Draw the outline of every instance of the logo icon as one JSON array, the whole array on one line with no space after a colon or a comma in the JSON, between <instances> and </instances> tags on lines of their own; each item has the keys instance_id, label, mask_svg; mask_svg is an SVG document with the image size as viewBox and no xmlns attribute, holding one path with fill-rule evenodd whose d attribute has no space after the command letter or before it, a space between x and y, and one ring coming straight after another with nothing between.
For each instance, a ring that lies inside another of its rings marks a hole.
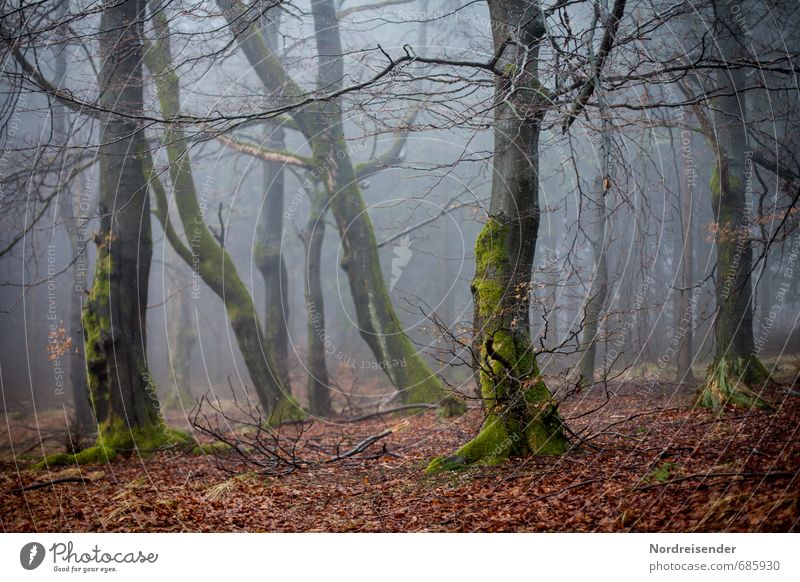
<instances>
[{"instance_id":1,"label":"logo icon","mask_svg":"<svg viewBox=\"0 0 800 582\"><path fill-rule=\"evenodd\" d=\"M408 264L413 254L411 247L411 242L410 235L405 235L400 238L398 245L394 246L394 256L391 263L391 277L389 291L392 291L402 275L404 269Z\"/></svg>"},{"instance_id":2,"label":"logo icon","mask_svg":"<svg viewBox=\"0 0 800 582\"><path fill-rule=\"evenodd\" d=\"M37 542L30 542L23 546L20 552L20 562L23 568L27 570L33 570L40 566L45 557L45 549L43 545Z\"/></svg>"}]
</instances>

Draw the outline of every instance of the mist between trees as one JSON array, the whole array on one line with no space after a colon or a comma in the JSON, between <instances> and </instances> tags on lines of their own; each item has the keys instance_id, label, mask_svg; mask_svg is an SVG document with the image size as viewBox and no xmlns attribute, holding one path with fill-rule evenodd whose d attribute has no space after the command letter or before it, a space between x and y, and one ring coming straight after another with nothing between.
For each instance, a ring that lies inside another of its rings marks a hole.
<instances>
[{"instance_id":1,"label":"mist between trees","mask_svg":"<svg viewBox=\"0 0 800 582\"><path fill-rule=\"evenodd\" d=\"M482 419L471 438L429 460L428 473L536 455L561 455L583 442L559 409L564 401L586 392L634 385L643 399L671 384L692 392L694 405L714 411L775 407L767 389L790 370L800 346L797 330L800 241L796 223L800 178L797 60L800 10L794 1L541 0L344 2L55 0L43 3L7 2L0 18L2 179L2 376L6 413L24 416L36 410L57 409L61 423L83 436L82 445L44 458L45 466L103 461L120 454L217 442L271 472L313 464L282 452L280 426L344 421L389 411L436 411L445 419L478 410ZM234 417L266 434L232 438L218 422ZM330 452L329 462L359 455L385 436L373 435L348 451Z\"/></svg>"}]
</instances>

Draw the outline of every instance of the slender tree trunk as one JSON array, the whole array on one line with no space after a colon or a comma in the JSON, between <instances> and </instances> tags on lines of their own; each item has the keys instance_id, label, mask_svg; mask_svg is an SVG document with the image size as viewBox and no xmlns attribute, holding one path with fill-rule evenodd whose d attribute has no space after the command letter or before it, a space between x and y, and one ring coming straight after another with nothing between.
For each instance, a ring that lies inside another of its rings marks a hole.
<instances>
[{"instance_id":1,"label":"slender tree trunk","mask_svg":"<svg viewBox=\"0 0 800 582\"><path fill-rule=\"evenodd\" d=\"M320 192L313 197L306 225L301 235L305 250L306 261L305 282L305 297L308 317L307 334L307 363L308 379L307 390L311 413L322 417L329 416L332 411L329 377L326 362L326 336L324 300L321 278L321 253L325 230L324 214L325 210L325 196Z\"/></svg>"},{"instance_id":2,"label":"slender tree trunk","mask_svg":"<svg viewBox=\"0 0 800 582\"><path fill-rule=\"evenodd\" d=\"M169 223L167 198L151 168L146 168L159 203L158 214L170 243L182 259L196 271L209 288L223 300L227 316L263 409L268 416L268 422L272 424L302 416L302 412L291 396L288 385L284 385L277 373L271 346L263 340L262 328L250 293L241 279L229 254L214 238L203 219L204 214L199 202L193 176L188 143L182 130L175 126L167 126L164 139L170 164L169 169L175 204L189 244L187 249ZM173 69L167 20L162 10L153 15L158 31L158 40L148 47L146 56L149 68L154 72L162 116L168 118L179 115L181 110L179 81Z\"/></svg>"},{"instance_id":3,"label":"slender tree trunk","mask_svg":"<svg viewBox=\"0 0 800 582\"><path fill-rule=\"evenodd\" d=\"M494 169L489 217L475 243L476 273L472 283L480 372L481 391L486 417L480 433L449 457L437 457L430 462L427 472L459 468L471 464L496 464L510 457L537 454L561 454L567 450L568 444L556 403L539 375L530 334L529 310L532 268L539 225L538 182L540 121L547 99L541 93L536 65L539 43L545 31L539 5L522 0L489 0L495 50L505 46L498 66L507 74L497 79L495 89ZM509 91L513 83L518 89Z\"/></svg>"},{"instance_id":4,"label":"slender tree trunk","mask_svg":"<svg viewBox=\"0 0 800 582\"><path fill-rule=\"evenodd\" d=\"M711 185L713 207L717 221L716 243L717 249L715 334L716 355L698 392L697 401L700 406L715 409L728 405L747 408L753 407L764 408L769 406L750 388L763 386L769 375L755 353L752 310L752 246L750 234L753 218L752 202L747 199L747 182L753 180L753 161L747 157L746 82L744 69L720 69L716 76L717 86L722 95L713 98L717 131L717 163ZM739 28L731 5L721 2L718 8L718 43L723 59L734 59L740 56Z\"/></svg>"},{"instance_id":5,"label":"slender tree trunk","mask_svg":"<svg viewBox=\"0 0 800 582\"><path fill-rule=\"evenodd\" d=\"M314 157L323 169L323 182L328 193L329 203L341 237L343 252L342 267L347 274L354 302L361 335L371 349L381 367L396 387L402 400L411 403L434 401L443 395L440 381L405 334L392 306L382 273L374 229L359 189L342 128L341 104L337 99L323 103L317 120L319 124L317 137L314 141ZM312 7L320 65L318 76L318 86L327 92L340 87L344 76L341 44L338 24L332 0L313 0Z\"/></svg>"},{"instance_id":6,"label":"slender tree trunk","mask_svg":"<svg viewBox=\"0 0 800 582\"><path fill-rule=\"evenodd\" d=\"M262 166L265 202L259 218L257 229L256 265L263 279L265 288L264 331L266 345L270 345L275 367L275 372L282 384L289 385L288 363L289 357L289 343L288 324L289 320L288 277L281 246L284 230L284 175L283 164L275 162L263 161ZM268 10L264 16L265 22L262 31L269 52L277 58L280 9ZM284 150L284 129L280 125L266 124L264 140L266 147L273 150Z\"/></svg>"},{"instance_id":7,"label":"slender tree trunk","mask_svg":"<svg viewBox=\"0 0 800 582\"><path fill-rule=\"evenodd\" d=\"M191 386L191 374L192 354L198 340L192 309L192 303L189 296L190 291L183 287L183 280L177 276L181 260L171 253L169 258L170 268L173 272L173 298L170 302L168 334L171 350L166 350L171 357L167 363L170 374L171 385L162 400L164 408L182 410L190 408L193 402Z\"/></svg>"},{"instance_id":8,"label":"slender tree trunk","mask_svg":"<svg viewBox=\"0 0 800 582\"><path fill-rule=\"evenodd\" d=\"M176 321L174 373L179 392L184 396L191 397L191 375L192 353L194 348L197 344L197 334L193 322L194 318L191 312L191 303L184 293L180 293Z\"/></svg>"},{"instance_id":9,"label":"slender tree trunk","mask_svg":"<svg viewBox=\"0 0 800 582\"><path fill-rule=\"evenodd\" d=\"M588 205L591 210L589 218L590 224L587 230L592 233L590 239L594 261L594 272L590 289L584 308L584 352L581 358L579 367L580 381L582 385L590 386L594 379L599 323L605 306L608 286L608 273L604 241L606 234L606 200L605 177L598 177L595 183L595 199L588 201Z\"/></svg>"},{"instance_id":10,"label":"slender tree trunk","mask_svg":"<svg viewBox=\"0 0 800 582\"><path fill-rule=\"evenodd\" d=\"M693 284L693 267L694 225L692 207L694 196L694 188L685 183L679 177L679 189L681 198L679 215L682 229L681 236L678 240L680 247L680 281L679 312L676 318L676 329L681 335L677 351L676 366L676 382L694 382L695 378L692 369L694 346L693 336L694 328L694 312L695 306L691 303L694 292L691 288Z\"/></svg>"},{"instance_id":11,"label":"slender tree trunk","mask_svg":"<svg viewBox=\"0 0 800 582\"><path fill-rule=\"evenodd\" d=\"M342 240L342 266L348 277L361 336L369 346L379 365L393 383L403 401L411 403L436 401L443 393L442 385L423 357L414 347L402 328L392 306L380 266L379 255L373 227L360 192L342 128L342 119L339 99L332 99L317 105L291 111L294 121L309 143L313 151L315 179L321 180L327 192L330 207ZM255 72L268 91L279 85L287 98L304 94L268 51L261 35L249 25L243 7L231 0L218 0L218 4ZM335 9L332 0L313 0L312 7L320 65L318 71L318 88L324 92L334 91L341 86L343 76L342 51Z\"/></svg>"},{"instance_id":12,"label":"slender tree trunk","mask_svg":"<svg viewBox=\"0 0 800 582\"><path fill-rule=\"evenodd\" d=\"M97 424L90 398L86 369L86 362L83 347L83 341L75 341L69 367L69 375L76 421L81 430L90 431L95 429ZM72 278L72 287L69 297L68 327L72 338L83 338L82 315L82 305L80 292L81 282L75 268ZM77 237L75 237L75 243L72 247L74 257L79 251L77 243Z\"/></svg>"}]
</instances>

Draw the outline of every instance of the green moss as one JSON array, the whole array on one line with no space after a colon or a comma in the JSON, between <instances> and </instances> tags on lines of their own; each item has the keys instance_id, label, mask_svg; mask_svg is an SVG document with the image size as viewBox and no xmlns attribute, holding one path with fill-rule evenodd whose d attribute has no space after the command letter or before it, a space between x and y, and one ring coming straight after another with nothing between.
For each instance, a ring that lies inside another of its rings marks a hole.
<instances>
[{"instance_id":1,"label":"green moss","mask_svg":"<svg viewBox=\"0 0 800 582\"><path fill-rule=\"evenodd\" d=\"M766 369L757 357L753 355L748 357L728 357L714 360L709 367L704 381L698 388L695 400L696 406L719 412L727 406L746 409L754 408L768 411L772 407L757 395L750 387L762 385L770 378Z\"/></svg>"},{"instance_id":2,"label":"green moss","mask_svg":"<svg viewBox=\"0 0 800 582\"><path fill-rule=\"evenodd\" d=\"M110 281L112 262L110 249L111 235L107 233L98 240L98 251L92 285L82 319L85 337L85 352L88 374L89 392L95 414L103 414L107 408L108 396L108 366L106 349L107 339L111 337L111 326L108 314L108 303L110 295Z\"/></svg>"},{"instance_id":3,"label":"green moss","mask_svg":"<svg viewBox=\"0 0 800 582\"><path fill-rule=\"evenodd\" d=\"M508 232L508 226L501 224L495 217L490 217L477 236L475 245L476 271L479 277L490 270L494 271L503 268L507 265L508 261L507 253L505 243Z\"/></svg>"},{"instance_id":4,"label":"green moss","mask_svg":"<svg viewBox=\"0 0 800 582\"><path fill-rule=\"evenodd\" d=\"M193 439L185 432L169 427L160 422L146 427L128 427L120 418L101 424L98 441L102 445L119 452L135 450L144 455L167 448L179 446L189 446L194 443Z\"/></svg>"},{"instance_id":5,"label":"green moss","mask_svg":"<svg viewBox=\"0 0 800 582\"><path fill-rule=\"evenodd\" d=\"M450 394L441 400L437 409L437 417L442 418L451 418L461 416L466 413L467 409L466 405L463 400L456 395Z\"/></svg>"},{"instance_id":6,"label":"green moss","mask_svg":"<svg viewBox=\"0 0 800 582\"><path fill-rule=\"evenodd\" d=\"M50 455L34 465L33 469L43 469L62 466L69 466L95 464L106 463L113 459L116 455L116 451L101 444L96 446L88 448L76 454L58 453Z\"/></svg>"},{"instance_id":7,"label":"green moss","mask_svg":"<svg viewBox=\"0 0 800 582\"><path fill-rule=\"evenodd\" d=\"M721 183L719 167L718 164L713 168L711 179L709 184L711 189L712 196L718 199L721 193ZM729 186L733 191L742 188L742 182L740 178L736 176L729 176Z\"/></svg>"},{"instance_id":8,"label":"green moss","mask_svg":"<svg viewBox=\"0 0 800 582\"><path fill-rule=\"evenodd\" d=\"M477 436L450 455L433 459L425 472L429 473L465 467L469 465L495 465L513 456L564 454L569 448L556 402L539 376L532 344L526 333L521 332L507 313L506 302L513 312L526 304L525 299L517 296L507 298L510 267L506 249L507 227L503 226L502 219L492 217L484 226L476 240L476 273L472 288L479 318L480 336L480 387L487 418L482 429Z\"/></svg>"},{"instance_id":9,"label":"green moss","mask_svg":"<svg viewBox=\"0 0 800 582\"><path fill-rule=\"evenodd\" d=\"M214 442L210 443L196 444L190 449L190 453L197 456L204 455L213 455L213 454L231 449L229 444L222 442Z\"/></svg>"},{"instance_id":10,"label":"green moss","mask_svg":"<svg viewBox=\"0 0 800 582\"><path fill-rule=\"evenodd\" d=\"M476 437L461 447L450 456L442 456L434 458L425 470L426 474L433 474L445 470L458 470L474 464L487 465L497 465L507 460L516 442L514 435L510 435L503 421L497 417L489 417L482 429Z\"/></svg>"},{"instance_id":11,"label":"green moss","mask_svg":"<svg viewBox=\"0 0 800 582\"><path fill-rule=\"evenodd\" d=\"M404 335L400 339L403 343L404 353L403 366L399 368L400 381L403 391L403 402L408 404L425 403L432 403L441 399L444 392L442 384L421 356L416 351L408 338Z\"/></svg>"},{"instance_id":12,"label":"green moss","mask_svg":"<svg viewBox=\"0 0 800 582\"><path fill-rule=\"evenodd\" d=\"M678 464L670 462L665 462L646 475L644 480L653 483L664 483L673 477L680 467Z\"/></svg>"},{"instance_id":13,"label":"green moss","mask_svg":"<svg viewBox=\"0 0 800 582\"><path fill-rule=\"evenodd\" d=\"M300 421L306 419L308 415L299 404L292 396L284 395L278 402L273 409L267 421L268 426L278 426L282 423L296 421Z\"/></svg>"},{"instance_id":14,"label":"green moss","mask_svg":"<svg viewBox=\"0 0 800 582\"><path fill-rule=\"evenodd\" d=\"M136 451L143 456L168 448L183 446L190 450L196 443L187 433L164 425L156 425L149 427L128 427L120 420L103 423L100 428L98 438L98 444L76 454L58 453L47 456L33 467L38 469L57 466L68 466L105 463L115 458L118 454Z\"/></svg>"},{"instance_id":15,"label":"green moss","mask_svg":"<svg viewBox=\"0 0 800 582\"><path fill-rule=\"evenodd\" d=\"M554 401L545 404L542 411L534 414L534 418L525 428L526 443L530 454L542 456L554 456L564 454L569 450L570 444L563 432L561 419Z\"/></svg>"},{"instance_id":16,"label":"green moss","mask_svg":"<svg viewBox=\"0 0 800 582\"><path fill-rule=\"evenodd\" d=\"M507 63L503 68L503 75L506 76L512 76L517 73L518 67L515 63L511 63Z\"/></svg>"}]
</instances>

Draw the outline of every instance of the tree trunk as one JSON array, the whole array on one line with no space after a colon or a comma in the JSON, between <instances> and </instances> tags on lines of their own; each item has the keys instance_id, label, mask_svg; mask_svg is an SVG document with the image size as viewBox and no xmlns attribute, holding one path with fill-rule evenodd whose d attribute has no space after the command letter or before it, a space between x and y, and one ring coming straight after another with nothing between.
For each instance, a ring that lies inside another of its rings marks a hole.
<instances>
[{"instance_id":1,"label":"tree trunk","mask_svg":"<svg viewBox=\"0 0 800 582\"><path fill-rule=\"evenodd\" d=\"M172 385L162 400L165 409L188 410L193 404L193 398L191 388L191 373L192 353L198 341L191 301L189 296L190 290L185 288L182 278L178 277L180 259L171 253L168 265L173 272L173 299L170 306L170 314L168 330L168 340L172 349L165 350L172 358L167 362L170 373L170 380Z\"/></svg>"},{"instance_id":2,"label":"tree trunk","mask_svg":"<svg viewBox=\"0 0 800 582\"><path fill-rule=\"evenodd\" d=\"M590 239L594 261L594 272L591 285L584 309L584 352L581 358L579 367L580 383L584 386L591 386L594 380L599 322L605 306L608 286L608 277L606 255L604 242L606 234L606 176L596 179L594 190L596 198L588 201L588 206L591 210L589 218L591 222L587 231L592 233Z\"/></svg>"},{"instance_id":3,"label":"tree trunk","mask_svg":"<svg viewBox=\"0 0 800 582\"><path fill-rule=\"evenodd\" d=\"M755 353L752 311L752 251L750 232L753 216L752 203L747 200L747 183L753 180L752 158L747 157L745 70L734 68L717 72L717 86L722 95L713 98L717 131L717 163L711 185L713 207L717 222L716 243L717 249L715 335L716 355L697 394L697 401L700 406L715 409L725 406L767 408L767 404L750 388L763 386L770 376ZM718 6L718 43L723 59L734 59L740 56L739 29L731 6Z\"/></svg>"},{"instance_id":4,"label":"tree trunk","mask_svg":"<svg viewBox=\"0 0 800 582\"><path fill-rule=\"evenodd\" d=\"M536 63L539 43L545 31L539 5L522 0L489 0L495 50L504 47L498 67L507 74L497 78L495 89L494 169L489 217L475 243L476 273L471 286L474 302L481 391L486 417L480 433L450 456L433 458L426 471L430 473L475 464L496 464L510 457L537 454L561 454L567 450L568 444L556 403L539 375L530 334L529 310L532 268L539 225L538 178L540 124L546 101L539 84ZM529 90L508 91L512 84Z\"/></svg>"},{"instance_id":5,"label":"tree trunk","mask_svg":"<svg viewBox=\"0 0 800 582\"><path fill-rule=\"evenodd\" d=\"M325 196L317 192L313 199L306 226L301 235L305 250L306 261L305 282L305 297L308 317L307 336L307 366L308 378L307 391L311 414L322 417L330 416L332 411L329 378L326 362L326 342L324 298L321 280L321 253L325 230L324 214L325 210Z\"/></svg>"},{"instance_id":6,"label":"tree trunk","mask_svg":"<svg viewBox=\"0 0 800 582\"><path fill-rule=\"evenodd\" d=\"M321 105L320 115L316 117L319 131L313 144L315 161L323 168L323 182L327 191L330 206L342 240L342 267L347 274L355 306L360 333L377 359L377 364L387 375L397 389L402 400L408 403L432 402L443 395L441 383L405 334L394 312L382 274L374 230L358 186L343 131L340 100L331 100ZM319 60L318 86L327 92L340 88L344 73L339 28L332 0L313 0L312 7Z\"/></svg>"},{"instance_id":7,"label":"tree trunk","mask_svg":"<svg viewBox=\"0 0 800 582\"><path fill-rule=\"evenodd\" d=\"M291 115L312 148L315 166L311 173L325 185L329 204L341 237L343 253L342 266L348 277L361 335L375 356L377 365L385 372L396 388L401 399L406 403L429 402L439 399L443 393L442 384L403 331L392 306L380 266L378 250L373 227L355 178L355 174L342 128L342 119L339 99L331 99L314 106L292 110ZM304 94L268 51L261 35L249 25L242 7L231 0L217 0L238 42L260 80L268 90L280 86L286 98ZM313 0L312 6L319 59L318 88L324 92L335 91L341 84L343 77L342 51L335 9L331 0Z\"/></svg>"},{"instance_id":8,"label":"tree trunk","mask_svg":"<svg viewBox=\"0 0 800 582\"><path fill-rule=\"evenodd\" d=\"M53 458L58 463L103 461L119 450L135 448L143 450L154 449L177 438L177 433L168 429L160 415L157 393L147 366L146 353L146 318L149 274L152 251L149 202L140 153L144 150L144 133L136 119L143 107L141 34L145 2L136 0L120 3L113 0L104 0L100 25L100 51L104 55L99 75L100 105L125 116L109 115L103 125L99 152L100 174L100 227L95 239L98 248L93 283L83 317L90 394L99 426L98 446L73 456Z\"/></svg>"},{"instance_id":9,"label":"tree trunk","mask_svg":"<svg viewBox=\"0 0 800 582\"><path fill-rule=\"evenodd\" d=\"M694 313L695 307L692 303L692 298L695 293L691 288L693 284L694 225L692 207L694 196L694 188L684 183L679 172L680 211L681 237L678 241L681 249L680 258L680 280L679 313L676 319L676 332L681 334L677 350L676 365L676 382L694 382L695 378L692 369L694 345L693 337L694 325Z\"/></svg>"},{"instance_id":10,"label":"tree trunk","mask_svg":"<svg viewBox=\"0 0 800 582\"><path fill-rule=\"evenodd\" d=\"M264 331L266 345L271 346L271 351L275 365L275 372L280 382L285 385L289 384L288 364L289 352L289 342L288 325L289 320L288 277L281 246L284 230L284 177L283 164L275 162L263 161L262 166L265 202L259 217L255 254L257 267L263 279L265 288ZM264 13L265 23L262 30L269 53L277 57L280 8ZM284 130L280 125L266 124L264 142L270 150L284 150Z\"/></svg>"},{"instance_id":11,"label":"tree trunk","mask_svg":"<svg viewBox=\"0 0 800 582\"><path fill-rule=\"evenodd\" d=\"M288 385L284 385L276 371L271 345L263 341L262 329L251 295L241 279L229 254L214 238L204 221L204 213L199 202L193 176L188 143L182 130L176 126L167 126L164 138L170 165L169 170L175 202L190 248L184 245L169 223L166 193L160 190L160 183L152 173L152 168L147 169L159 203L158 214L170 243L179 255L224 302L226 313L260 402L270 424L301 417L303 412L292 398ZM147 48L146 58L149 68L153 71L162 115L167 118L179 115L181 110L179 81L173 69L167 20L162 11L152 16L159 32L157 41Z\"/></svg>"}]
</instances>

